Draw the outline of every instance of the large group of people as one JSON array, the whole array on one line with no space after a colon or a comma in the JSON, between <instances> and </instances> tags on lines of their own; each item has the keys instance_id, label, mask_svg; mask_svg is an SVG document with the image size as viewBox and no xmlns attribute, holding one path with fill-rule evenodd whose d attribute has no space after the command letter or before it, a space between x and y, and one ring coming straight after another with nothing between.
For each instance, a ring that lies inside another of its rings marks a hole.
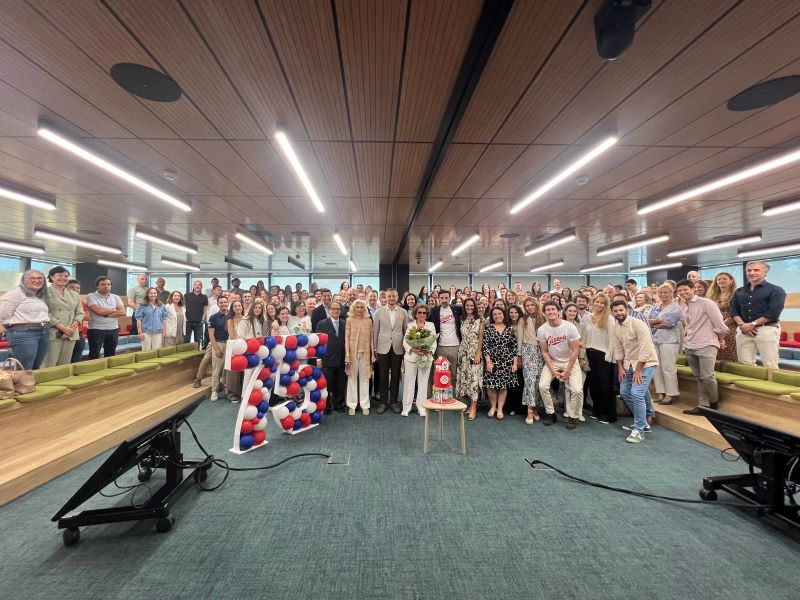
<instances>
[{"instance_id":1,"label":"large group of people","mask_svg":"<svg viewBox=\"0 0 800 600\"><path fill-rule=\"evenodd\" d=\"M320 362L330 386L330 410L382 414L388 410L408 417L413 409L424 416L423 400L430 396L433 360L444 356L452 367L454 395L468 404L467 419L475 420L480 401L488 404L487 416L500 420L519 413L528 424L554 425L560 411L569 430L584 420L584 400L591 400L590 417L607 424L617 422L617 391L634 416L626 440L639 443L654 422L653 402L670 405L679 393L675 358L682 352L697 380L699 405L716 407L717 395L714 367L717 359L755 364L756 352L766 367L778 368L779 319L785 300L785 290L766 281L769 265L759 260L746 264L746 284L738 288L733 274L723 271L707 282L691 271L683 281L665 281L640 289L632 278L623 285L583 286L574 292L555 279L549 292L536 282L526 291L519 282L512 287L423 287L418 293L343 284L337 292L314 284L267 288L262 281L244 290L236 277L227 291L215 277L205 290L201 281L194 281L190 292L166 291L163 277L151 288L144 273L126 295L133 314L133 334L138 336L144 350L193 340L207 351L194 380L197 387L211 368L213 401L224 391L230 401L240 401L242 374L224 371L225 344L231 339L323 332L329 335L328 354ZM79 285L63 267L55 267L47 275L35 270L25 272L19 286L0 297L0 323L15 357L28 369L64 364L81 359L85 313L89 318L85 333L91 358L114 355L125 307L108 277L97 278L94 291L81 302ZM649 397L652 380L657 399ZM699 414L697 407L684 412Z\"/></svg>"}]
</instances>

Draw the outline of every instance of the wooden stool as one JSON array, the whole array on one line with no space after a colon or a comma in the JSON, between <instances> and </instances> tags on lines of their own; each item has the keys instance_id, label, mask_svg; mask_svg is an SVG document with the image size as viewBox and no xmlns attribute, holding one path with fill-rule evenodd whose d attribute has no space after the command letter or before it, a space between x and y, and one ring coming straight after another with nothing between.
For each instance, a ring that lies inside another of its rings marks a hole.
<instances>
[{"instance_id":1,"label":"wooden stool","mask_svg":"<svg viewBox=\"0 0 800 600\"><path fill-rule=\"evenodd\" d=\"M439 411L439 441L442 441L444 428L444 412L451 411L457 411L460 417L461 453L467 455L464 414L467 407L464 403L457 401L450 403L439 403L429 400L425 400L422 405L426 411L425 416L423 453L427 453L429 448L429 420L431 411Z\"/></svg>"}]
</instances>

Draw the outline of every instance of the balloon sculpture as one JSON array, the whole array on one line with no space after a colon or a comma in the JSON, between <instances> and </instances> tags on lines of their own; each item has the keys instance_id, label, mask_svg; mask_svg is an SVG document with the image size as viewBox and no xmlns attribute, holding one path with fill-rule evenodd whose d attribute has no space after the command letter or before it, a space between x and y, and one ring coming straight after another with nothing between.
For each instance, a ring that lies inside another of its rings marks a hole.
<instances>
[{"instance_id":1,"label":"balloon sculpture","mask_svg":"<svg viewBox=\"0 0 800 600\"><path fill-rule=\"evenodd\" d=\"M327 348L327 334L294 335L232 340L226 345L226 368L232 371L244 371L242 402L238 413L231 452L240 454L266 444L267 413L271 412L276 422L286 433L297 434L317 426L320 422L326 406L327 392L327 382L320 368L307 364L301 365L301 361L325 356ZM271 408L269 400L271 393L291 399ZM302 404L290 398L300 397L300 391L304 391Z\"/></svg>"}]
</instances>

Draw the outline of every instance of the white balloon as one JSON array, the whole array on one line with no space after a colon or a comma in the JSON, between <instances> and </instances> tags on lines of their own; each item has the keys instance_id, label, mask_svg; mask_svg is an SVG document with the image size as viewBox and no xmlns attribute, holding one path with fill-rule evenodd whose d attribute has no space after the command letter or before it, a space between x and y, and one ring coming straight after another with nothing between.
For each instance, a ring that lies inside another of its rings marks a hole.
<instances>
[{"instance_id":1,"label":"white balloon","mask_svg":"<svg viewBox=\"0 0 800 600\"><path fill-rule=\"evenodd\" d=\"M246 340L242 339L237 339L232 341L232 353L235 355L240 355L246 353L247 349L247 345Z\"/></svg>"},{"instance_id":2,"label":"white balloon","mask_svg":"<svg viewBox=\"0 0 800 600\"><path fill-rule=\"evenodd\" d=\"M291 414L292 418L296 419L294 420L300 419L300 418L302 414L302 410L300 408L296 408Z\"/></svg>"},{"instance_id":3,"label":"white balloon","mask_svg":"<svg viewBox=\"0 0 800 600\"><path fill-rule=\"evenodd\" d=\"M267 425L267 418L265 417L261 419L260 419L258 423L253 426L254 430L262 430L266 429Z\"/></svg>"},{"instance_id":4,"label":"white balloon","mask_svg":"<svg viewBox=\"0 0 800 600\"><path fill-rule=\"evenodd\" d=\"M286 397L287 393L287 389L276 381L274 391L275 394L282 397Z\"/></svg>"},{"instance_id":5,"label":"white balloon","mask_svg":"<svg viewBox=\"0 0 800 600\"><path fill-rule=\"evenodd\" d=\"M298 381L300 377L298 372L295 372L294 375L291 376L291 381Z\"/></svg>"},{"instance_id":6,"label":"white balloon","mask_svg":"<svg viewBox=\"0 0 800 600\"><path fill-rule=\"evenodd\" d=\"M319 343L319 338L317 334L316 333L312 333L307 336L308 338L308 346L313 347L317 346Z\"/></svg>"},{"instance_id":7,"label":"white balloon","mask_svg":"<svg viewBox=\"0 0 800 600\"><path fill-rule=\"evenodd\" d=\"M316 412L317 410L316 404L313 402L309 402L306 408L309 414Z\"/></svg>"},{"instance_id":8,"label":"white balloon","mask_svg":"<svg viewBox=\"0 0 800 600\"><path fill-rule=\"evenodd\" d=\"M279 370L280 374L285 374L289 372L291 369L289 364L287 363L281 363Z\"/></svg>"},{"instance_id":9,"label":"white balloon","mask_svg":"<svg viewBox=\"0 0 800 600\"><path fill-rule=\"evenodd\" d=\"M272 349L271 354L278 363L285 357L286 351L285 346L281 345L276 345L276 347Z\"/></svg>"},{"instance_id":10,"label":"white balloon","mask_svg":"<svg viewBox=\"0 0 800 600\"><path fill-rule=\"evenodd\" d=\"M327 388L325 389L320 390L321 398L322 399L327 399L328 395L328 393Z\"/></svg>"},{"instance_id":11,"label":"white balloon","mask_svg":"<svg viewBox=\"0 0 800 600\"><path fill-rule=\"evenodd\" d=\"M312 379L310 379L307 383L305 387L306 390L312 391L317 389L317 384L316 380Z\"/></svg>"},{"instance_id":12,"label":"white balloon","mask_svg":"<svg viewBox=\"0 0 800 600\"><path fill-rule=\"evenodd\" d=\"M275 408L273 411L276 417L280 420L281 420L289 416L289 412L285 405Z\"/></svg>"},{"instance_id":13,"label":"white balloon","mask_svg":"<svg viewBox=\"0 0 800 600\"><path fill-rule=\"evenodd\" d=\"M296 353L297 359L301 360L305 360L307 357L307 348L303 347L299 347L298 349L297 347Z\"/></svg>"},{"instance_id":14,"label":"white balloon","mask_svg":"<svg viewBox=\"0 0 800 600\"><path fill-rule=\"evenodd\" d=\"M257 417L258 410L256 406L250 405L248 405L245 410L244 414L244 418L245 420L252 419L256 417Z\"/></svg>"},{"instance_id":15,"label":"white balloon","mask_svg":"<svg viewBox=\"0 0 800 600\"><path fill-rule=\"evenodd\" d=\"M261 390L262 396L265 400L269 399L269 398L271 394L270 390L267 388L262 388Z\"/></svg>"},{"instance_id":16,"label":"white balloon","mask_svg":"<svg viewBox=\"0 0 800 600\"><path fill-rule=\"evenodd\" d=\"M263 345L258 348L257 354L262 360L268 357L270 353L270 349Z\"/></svg>"},{"instance_id":17,"label":"white balloon","mask_svg":"<svg viewBox=\"0 0 800 600\"><path fill-rule=\"evenodd\" d=\"M253 383L253 388L257 390L263 388L263 381L259 379L256 379Z\"/></svg>"}]
</instances>

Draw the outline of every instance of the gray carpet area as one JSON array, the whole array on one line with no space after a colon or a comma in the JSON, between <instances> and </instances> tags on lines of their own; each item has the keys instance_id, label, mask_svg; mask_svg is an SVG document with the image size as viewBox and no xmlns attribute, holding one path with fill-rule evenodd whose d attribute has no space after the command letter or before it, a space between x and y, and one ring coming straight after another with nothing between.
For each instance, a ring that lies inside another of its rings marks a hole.
<instances>
[{"instance_id":1,"label":"gray carpet area","mask_svg":"<svg viewBox=\"0 0 800 600\"><path fill-rule=\"evenodd\" d=\"M743 472L744 464L725 462L716 450L659 427L642 445L626 444L620 427L589 421L571 432L562 427L526 426L519 416L500 422L481 416L467 426L469 455L459 455L456 416L448 415L444 442L432 441L431 453L422 455L422 418L390 414L351 417L335 414L314 430L293 437L269 424L270 445L240 457L228 453L235 407L225 402L203 403L190 420L209 451L240 467L268 464L300 452L325 452L350 462L349 466L328 466L322 458L301 458L269 471L233 474L221 490L204 494L191 485L174 508L177 524L169 534L155 533L152 523L122 524L84 528L80 544L67 549L50 518L102 460L101 456L0 509L3 599L294 598L564 598L797 599L800 595L800 532L791 533L740 509L654 502L582 486L548 471L533 471L522 458L540 458L580 477L655 493L694 498L703 476ZM138 490L135 501L143 501L147 490ZM187 457L192 455L192 443L185 443ZM131 502L127 497L106 502Z\"/></svg>"}]
</instances>

